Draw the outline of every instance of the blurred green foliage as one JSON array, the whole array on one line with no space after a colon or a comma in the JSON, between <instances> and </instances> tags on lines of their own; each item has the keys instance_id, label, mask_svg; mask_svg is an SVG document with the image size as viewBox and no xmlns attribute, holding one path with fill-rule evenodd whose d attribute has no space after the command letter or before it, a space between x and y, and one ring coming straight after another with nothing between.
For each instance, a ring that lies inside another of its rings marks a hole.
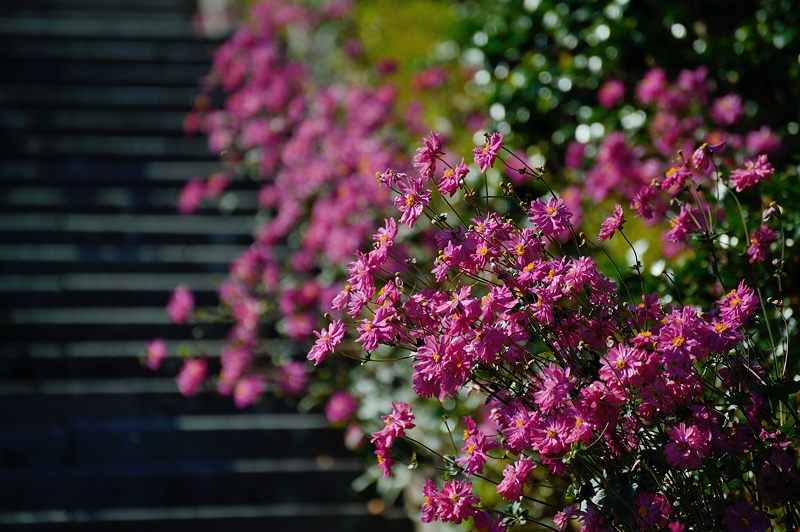
<instances>
[{"instance_id":1,"label":"blurred green foliage","mask_svg":"<svg viewBox=\"0 0 800 532\"><path fill-rule=\"evenodd\" d=\"M718 94L737 92L750 102L748 116L757 115L757 125L769 124L785 139L789 153L797 152L800 113L800 10L793 0L674 2L611 0L468 0L456 3L457 18L453 36L461 51L461 61L477 70L466 90L483 95L500 132L517 134L526 145L535 144L548 161L548 166L560 164L563 147L573 138L577 124L609 121L609 112L597 106L596 90L603 79L620 78L630 89L651 66L659 65L673 79L681 69L708 65L711 78L719 81Z\"/></svg>"}]
</instances>

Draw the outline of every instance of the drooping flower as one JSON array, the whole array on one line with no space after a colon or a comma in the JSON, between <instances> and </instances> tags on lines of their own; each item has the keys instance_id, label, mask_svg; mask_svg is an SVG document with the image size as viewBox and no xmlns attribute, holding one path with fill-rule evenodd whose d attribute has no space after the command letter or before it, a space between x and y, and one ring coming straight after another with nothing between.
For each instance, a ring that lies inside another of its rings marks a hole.
<instances>
[{"instance_id":1,"label":"drooping flower","mask_svg":"<svg viewBox=\"0 0 800 532\"><path fill-rule=\"evenodd\" d=\"M422 146L418 148L414 157L413 162L414 167L418 169L422 177L426 179L431 179L435 171L436 167L437 158L442 155L442 141L440 136L435 131L431 131L428 137L422 139Z\"/></svg>"},{"instance_id":2,"label":"drooping flower","mask_svg":"<svg viewBox=\"0 0 800 532\"><path fill-rule=\"evenodd\" d=\"M317 340L307 355L307 359L314 362L314 365L319 365L329 353L331 354L334 352L335 346L339 344L343 338L345 333L345 327L341 320L335 320L330 323L327 329L323 329L319 331L314 331L315 336L317 336Z\"/></svg>"},{"instance_id":3,"label":"drooping flower","mask_svg":"<svg viewBox=\"0 0 800 532\"><path fill-rule=\"evenodd\" d=\"M603 241L612 238L615 232L622 229L625 219L621 205L616 204L612 215L604 221L602 222L600 231L597 236L598 240Z\"/></svg>"},{"instance_id":4,"label":"drooping flower","mask_svg":"<svg viewBox=\"0 0 800 532\"><path fill-rule=\"evenodd\" d=\"M530 457L522 456L513 464L508 464L504 469L503 476L503 480L496 488L497 493L507 500L512 501L520 500L530 472L536 467L535 463Z\"/></svg>"},{"instance_id":5,"label":"drooping flower","mask_svg":"<svg viewBox=\"0 0 800 532\"><path fill-rule=\"evenodd\" d=\"M777 240L778 234L766 225L762 224L758 230L752 232L750 236L750 244L747 251L750 263L760 263L765 261L769 245Z\"/></svg>"},{"instance_id":6,"label":"drooping flower","mask_svg":"<svg viewBox=\"0 0 800 532\"><path fill-rule=\"evenodd\" d=\"M745 164L744 168L735 169L730 176L730 182L734 185L736 192L741 192L756 185L762 181L770 178L774 172L774 168L769 162L766 154L760 154L755 161L748 159L744 160Z\"/></svg>"},{"instance_id":7,"label":"drooping flower","mask_svg":"<svg viewBox=\"0 0 800 532\"><path fill-rule=\"evenodd\" d=\"M479 167L481 172L485 172L489 168L491 168L494 164L496 157L503 145L503 136L499 133L495 131L487 140L486 144L482 147L477 147L473 149L474 161Z\"/></svg>"}]
</instances>

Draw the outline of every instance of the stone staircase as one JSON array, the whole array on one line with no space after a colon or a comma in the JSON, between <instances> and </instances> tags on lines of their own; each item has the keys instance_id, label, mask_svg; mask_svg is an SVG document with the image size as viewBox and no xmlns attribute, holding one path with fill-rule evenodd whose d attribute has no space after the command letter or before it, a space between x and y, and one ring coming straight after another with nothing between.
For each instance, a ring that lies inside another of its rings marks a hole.
<instances>
[{"instance_id":1,"label":"stone staircase","mask_svg":"<svg viewBox=\"0 0 800 532\"><path fill-rule=\"evenodd\" d=\"M366 509L370 494L355 494L349 486L361 469L319 414L298 415L292 406L270 399L242 413L211 391L186 399L177 394L174 382L175 362L154 375L139 360L145 341L158 335L168 339L173 354L180 340L192 338L192 327L171 325L163 309L169 291L179 282L190 284L200 305L215 303L214 286L226 274L228 261L248 245L255 203L246 183L233 183L240 200L234 213L223 217L212 206L186 217L176 215L176 195L189 176L208 174L219 167L201 138L186 138L180 125L195 96L198 77L207 72L210 42L195 37L190 26L193 0L3 0L0 10L0 314L0 529L33 530L353 530L407 531L412 526L396 508L376 517ZM226 327L206 327L202 341L211 354L217 351Z\"/></svg>"}]
</instances>

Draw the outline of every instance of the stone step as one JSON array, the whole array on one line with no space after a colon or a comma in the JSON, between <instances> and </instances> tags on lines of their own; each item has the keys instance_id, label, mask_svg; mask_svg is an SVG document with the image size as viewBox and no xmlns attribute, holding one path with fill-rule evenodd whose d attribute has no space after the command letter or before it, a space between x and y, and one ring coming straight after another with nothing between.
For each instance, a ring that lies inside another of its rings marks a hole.
<instances>
[{"instance_id":1,"label":"stone step","mask_svg":"<svg viewBox=\"0 0 800 532\"><path fill-rule=\"evenodd\" d=\"M168 507L153 507L83 511L56 510L36 512L20 512L0 513L0 525L11 525L25 532L62 530L71 525L83 531L96 532L137 532L145 528L151 532L173 532L177 530L191 530L195 532L215 532L219 530L234 530L238 532L263 532L267 530L300 532L318 530L353 531L412 532L415 527L398 508L381 515L370 515L366 504L348 502L332 504L285 503L277 505L251 505Z\"/></svg>"},{"instance_id":2,"label":"stone step","mask_svg":"<svg viewBox=\"0 0 800 532\"><path fill-rule=\"evenodd\" d=\"M85 60L122 62L131 61L139 62L195 64L208 66L209 60L208 53L217 43L202 40L180 41L168 43L138 40L126 40L114 37L107 40L51 37L7 36L4 40L5 55L16 59L36 61L47 60Z\"/></svg>"},{"instance_id":3,"label":"stone step","mask_svg":"<svg viewBox=\"0 0 800 532\"><path fill-rule=\"evenodd\" d=\"M0 83L15 84L58 84L62 83L73 84L112 85L124 84L131 87L152 84L155 79L159 86L168 86L197 88L200 78L208 74L208 65L202 63L198 64L167 63L90 61L58 58L51 60L34 60L25 58L12 60L0 60Z\"/></svg>"},{"instance_id":4,"label":"stone step","mask_svg":"<svg viewBox=\"0 0 800 532\"><path fill-rule=\"evenodd\" d=\"M108 186L108 181L113 181L116 186L125 186L133 180L139 179L171 182L168 186L176 186L177 182L184 183L188 177L195 175L205 176L221 170L220 162L185 161L99 160L87 160L79 158L66 157L61 160L28 160L17 158L7 158L0 167L0 177L4 180L25 180L45 184L55 183L56 185L68 188L79 184L83 181L106 181L104 186ZM8 181L10 186L15 181Z\"/></svg>"},{"instance_id":5,"label":"stone step","mask_svg":"<svg viewBox=\"0 0 800 532\"><path fill-rule=\"evenodd\" d=\"M129 110L185 111L191 108L198 92L196 88L190 87L129 86L123 85L93 86L89 85L83 86L44 84L17 85L1 84L0 89L0 108L64 109L99 110L122 108ZM2 36L2 24L0 24L0 36Z\"/></svg>"},{"instance_id":6,"label":"stone step","mask_svg":"<svg viewBox=\"0 0 800 532\"><path fill-rule=\"evenodd\" d=\"M217 161L216 156L210 153L205 140L197 137L164 137L75 135L65 136L57 134L31 134L21 138L12 139L0 147L0 155L32 157L38 160L50 157L64 157L89 159L94 158L144 158L148 160Z\"/></svg>"},{"instance_id":7,"label":"stone step","mask_svg":"<svg viewBox=\"0 0 800 532\"><path fill-rule=\"evenodd\" d=\"M0 485L0 511L42 510L54 508L67 510L130 507L142 507L157 501L164 505L199 505L307 503L334 503L366 497L352 492L350 485L360 471L354 467L325 470L306 469L282 471L271 464L199 461L195 462L173 462L162 464L122 464L118 466L92 467L29 468L19 472L7 470L2 472L5 482ZM47 497L41 496L46 488Z\"/></svg>"}]
</instances>

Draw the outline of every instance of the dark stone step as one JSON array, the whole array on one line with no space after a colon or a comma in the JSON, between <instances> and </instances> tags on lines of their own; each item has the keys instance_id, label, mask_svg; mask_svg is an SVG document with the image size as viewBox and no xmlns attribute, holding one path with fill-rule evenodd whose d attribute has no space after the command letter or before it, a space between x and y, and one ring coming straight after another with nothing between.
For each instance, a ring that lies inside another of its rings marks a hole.
<instances>
[{"instance_id":1,"label":"dark stone step","mask_svg":"<svg viewBox=\"0 0 800 532\"><path fill-rule=\"evenodd\" d=\"M116 135L135 134L183 137L182 124L185 112L142 112L132 113L124 110L110 111L75 111L63 110L46 111L35 109L22 110L14 109L0 110L0 121L7 130L28 131L43 133L76 134L96 134L101 132Z\"/></svg>"},{"instance_id":2,"label":"dark stone step","mask_svg":"<svg viewBox=\"0 0 800 532\"><path fill-rule=\"evenodd\" d=\"M154 461L162 464L150 474L170 472L166 464L185 461L262 460L278 461L303 458L306 468L310 469L315 457L322 455L349 458L351 470L357 469L343 444L342 435L329 429L321 419L319 424L310 423L312 416L295 414L252 415L254 428L247 430L230 429L224 418L205 417L208 427L204 430L185 430L185 426L191 419L155 418L125 422L121 420L70 420L60 425L21 427L6 426L0 444L0 475L12 472L22 477L25 469L40 470L67 466L93 468L123 464L145 470ZM42 445L30 446L29 441L42 441ZM265 421L276 417L276 422Z\"/></svg>"},{"instance_id":3,"label":"dark stone step","mask_svg":"<svg viewBox=\"0 0 800 532\"><path fill-rule=\"evenodd\" d=\"M51 308L55 309L74 308L78 310L93 307L109 307L123 300L128 308L148 307L156 309L166 305L170 288L159 289L127 290L110 288L106 289L99 288L95 290L81 290L9 291L3 297L9 307L20 309ZM202 292L194 292L196 304L200 306L216 305L218 301L216 294L212 289L216 287L216 282L202 288ZM225 275L220 274L208 275L216 280L224 279ZM168 285L168 281L161 281L159 285ZM180 274L181 277L199 274ZM156 283L160 279L153 279Z\"/></svg>"},{"instance_id":4,"label":"dark stone step","mask_svg":"<svg viewBox=\"0 0 800 532\"><path fill-rule=\"evenodd\" d=\"M180 505L273 504L302 502L325 503L341 502L366 497L352 492L350 485L357 475L356 471L329 470L280 473L238 472L232 464L190 463L169 464L162 468L151 467L149 472L136 463L117 468L45 469L38 474L30 470L17 474L2 472L5 482L0 485L0 510L7 511L58 509L86 509L140 507L156 501L163 505Z\"/></svg>"},{"instance_id":5,"label":"dark stone step","mask_svg":"<svg viewBox=\"0 0 800 532\"><path fill-rule=\"evenodd\" d=\"M186 111L192 106L198 90L193 87L158 87L150 86L132 87L123 85L98 87L94 86L44 85L39 84L26 86L5 84L0 87L0 107L16 109L22 108L47 109L84 109L88 110L121 108L143 110L176 111Z\"/></svg>"},{"instance_id":6,"label":"dark stone step","mask_svg":"<svg viewBox=\"0 0 800 532\"><path fill-rule=\"evenodd\" d=\"M376 516L369 515L364 503L339 503L333 505L311 504L292 504L252 506L157 508L152 507L126 510L87 511L71 512L61 511L36 513L26 512L0 514L0 524L14 524L21 530L28 532L76 531L99 532L138 532L145 528L150 532L173 532L177 530L191 530L195 532L216 532L220 530L232 530L238 532L313 532L321 530L340 532L413 532L414 527L401 510L391 510L388 515Z\"/></svg>"},{"instance_id":7,"label":"dark stone step","mask_svg":"<svg viewBox=\"0 0 800 532\"><path fill-rule=\"evenodd\" d=\"M214 47L217 43L204 41L176 42L169 43L149 41L112 39L104 41L96 39L87 40L72 38L34 38L22 36L18 37L8 37L4 40L5 54L10 57L37 61L43 59L113 61L121 62L128 61L139 61L209 65L209 49Z\"/></svg>"},{"instance_id":8,"label":"dark stone step","mask_svg":"<svg viewBox=\"0 0 800 532\"><path fill-rule=\"evenodd\" d=\"M133 245L111 246L94 246L85 244L75 245L56 245L45 247L32 244L25 246L0 246L0 262L35 262L46 263L85 262L91 265L96 263L115 264L128 262L154 264L163 263L167 265L184 263L195 264L225 264L245 250L242 246L188 246L184 245L142 246ZM19 271L20 275L26 271Z\"/></svg>"},{"instance_id":9,"label":"dark stone step","mask_svg":"<svg viewBox=\"0 0 800 532\"><path fill-rule=\"evenodd\" d=\"M106 40L112 38L161 40L197 40L195 33L187 20L174 19L161 19L157 16L149 17L139 15L135 18L125 17L103 17L90 11L85 17L75 18L50 19L37 14L26 16L5 16L0 19L0 36L19 36L90 37Z\"/></svg>"},{"instance_id":10,"label":"dark stone step","mask_svg":"<svg viewBox=\"0 0 800 532\"><path fill-rule=\"evenodd\" d=\"M91 261L91 259L85 259L78 262L61 262L51 261L47 262L33 261L3 261L0 265L0 275L7 274L18 274L22 273L35 275L52 274L87 273L106 273L112 270L117 273L148 274L168 273L173 274L196 274L201 273L218 274L223 278L229 269L227 262L207 263L177 262L179 263L132 262L121 259L116 261Z\"/></svg>"},{"instance_id":11,"label":"dark stone step","mask_svg":"<svg viewBox=\"0 0 800 532\"><path fill-rule=\"evenodd\" d=\"M194 137L145 137L129 136L125 137L76 135L72 136L32 134L24 137L8 138L0 148L0 155L12 157L31 157L37 159L52 157L80 157L84 159L101 158L143 158L149 161L159 160L202 161L216 161L217 157L209 152L205 139Z\"/></svg>"},{"instance_id":12,"label":"dark stone step","mask_svg":"<svg viewBox=\"0 0 800 532\"><path fill-rule=\"evenodd\" d=\"M61 8L65 9L99 11L112 12L119 9L128 10L134 9L140 12L156 12L160 10L173 11L179 11L185 14L191 14L196 4L196 0L4 0L4 9L13 12L23 8L31 9L35 8L44 11Z\"/></svg>"},{"instance_id":13,"label":"dark stone step","mask_svg":"<svg viewBox=\"0 0 800 532\"><path fill-rule=\"evenodd\" d=\"M193 329L189 326L185 326L162 323L127 323L105 324L89 323L73 324L61 323L57 324L47 323L25 323L12 325L0 324L0 340L7 341L36 341L46 338L54 342L67 342L84 340L88 338L105 341L111 341L119 339L127 339L135 336L144 339L159 337L170 339L182 339L191 338ZM203 330L206 338L223 338L229 331L230 325L220 324L218 325L204 325Z\"/></svg>"},{"instance_id":14,"label":"dark stone step","mask_svg":"<svg viewBox=\"0 0 800 532\"><path fill-rule=\"evenodd\" d=\"M29 186L35 182L48 183L67 188L80 185L79 181L103 181L106 187L111 181L117 186L126 186L122 184L137 179L169 182L168 186L174 186L179 181L184 184L188 177L195 175L205 176L221 169L219 162L152 161L89 160L75 157L65 157L60 160L39 161L41 160L24 160L17 158L6 159L0 167L0 178L17 180L26 179Z\"/></svg>"},{"instance_id":15,"label":"dark stone step","mask_svg":"<svg viewBox=\"0 0 800 532\"><path fill-rule=\"evenodd\" d=\"M296 412L296 408L292 401L266 399L260 403L247 409L245 414L234 406L230 397L221 396L216 392L212 383L206 383L201 393L192 397L181 397L171 376L164 377L166 371L139 380L129 379L117 380L109 379L105 382L74 379L70 380L31 382L18 381L2 384L0 396L5 403L15 407L0 411L0 418L4 426L40 425L65 423L75 419L105 419L112 423L115 418L148 417L175 418L182 416L222 416L231 423L239 423L241 430L253 429L245 415Z\"/></svg>"},{"instance_id":16,"label":"dark stone step","mask_svg":"<svg viewBox=\"0 0 800 532\"><path fill-rule=\"evenodd\" d=\"M49 60L24 58L20 60L0 60L0 82L10 84L59 84L126 85L132 87L143 85L151 85L155 82L160 86L192 87L196 89L200 78L208 73L208 64L166 64L139 62L94 62L61 59Z\"/></svg>"}]
</instances>

